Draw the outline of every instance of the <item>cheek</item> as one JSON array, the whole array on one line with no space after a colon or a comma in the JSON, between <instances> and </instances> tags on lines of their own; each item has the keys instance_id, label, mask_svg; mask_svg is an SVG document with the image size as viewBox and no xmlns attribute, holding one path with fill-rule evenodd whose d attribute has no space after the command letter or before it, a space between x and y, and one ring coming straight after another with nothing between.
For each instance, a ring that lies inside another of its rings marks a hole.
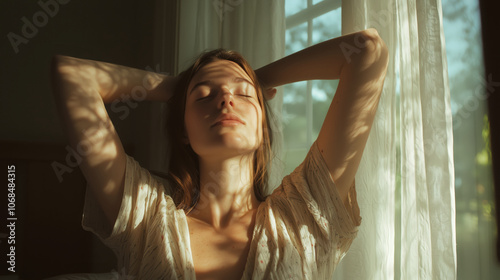
<instances>
[{"instance_id":1,"label":"cheek","mask_svg":"<svg viewBox=\"0 0 500 280\"><path fill-rule=\"evenodd\" d=\"M198 121L198 117L195 112L188 109L187 108L184 117L184 126L185 132L188 136L192 136L199 130L198 127L200 122Z\"/></svg>"},{"instance_id":2,"label":"cheek","mask_svg":"<svg viewBox=\"0 0 500 280\"><path fill-rule=\"evenodd\" d=\"M256 124L255 122L257 137L258 143L262 143L263 137L263 113L264 113L260 107L259 104L256 104L254 110L255 110L256 118L255 116Z\"/></svg>"},{"instance_id":3,"label":"cheek","mask_svg":"<svg viewBox=\"0 0 500 280\"><path fill-rule=\"evenodd\" d=\"M209 121L211 114L209 106L201 106L195 107L186 108L184 119L184 125L187 136L191 136L191 137L199 135L205 133L210 123Z\"/></svg>"}]
</instances>

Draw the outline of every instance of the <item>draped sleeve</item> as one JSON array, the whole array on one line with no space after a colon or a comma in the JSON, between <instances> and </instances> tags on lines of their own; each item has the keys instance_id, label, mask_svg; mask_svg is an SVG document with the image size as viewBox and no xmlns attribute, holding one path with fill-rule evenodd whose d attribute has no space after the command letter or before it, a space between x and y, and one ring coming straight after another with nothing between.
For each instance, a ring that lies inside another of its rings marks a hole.
<instances>
[{"instance_id":1,"label":"draped sleeve","mask_svg":"<svg viewBox=\"0 0 500 280\"><path fill-rule=\"evenodd\" d=\"M188 253L189 243L184 211L177 209L170 195L170 188L166 181L152 175L131 157L127 156L124 191L118 216L114 225L110 225L97 201L91 191L87 190L82 221L83 228L96 234L104 244L111 248L117 257L120 273L126 273L126 276L139 277L143 279L178 279L186 275L192 275L193 269L192 265L185 265L191 263L191 257Z\"/></svg>"},{"instance_id":2,"label":"draped sleeve","mask_svg":"<svg viewBox=\"0 0 500 280\"><path fill-rule=\"evenodd\" d=\"M360 213L356 198L355 183L349 188L348 199L344 202L340 197L334 182L315 141L305 159L293 172L285 177L280 186L260 205L255 224L259 227L254 234L254 241L248 258L256 258L253 262L247 264L247 273L244 279L331 279L335 268L347 251L356 236L361 220Z\"/></svg>"}]
</instances>

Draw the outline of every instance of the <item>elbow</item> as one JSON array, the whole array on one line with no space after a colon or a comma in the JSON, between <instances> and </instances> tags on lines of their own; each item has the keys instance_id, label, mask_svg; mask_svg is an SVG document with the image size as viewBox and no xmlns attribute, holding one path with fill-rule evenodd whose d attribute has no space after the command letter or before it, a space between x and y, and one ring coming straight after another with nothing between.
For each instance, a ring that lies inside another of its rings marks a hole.
<instances>
[{"instance_id":1,"label":"elbow","mask_svg":"<svg viewBox=\"0 0 500 280\"><path fill-rule=\"evenodd\" d=\"M57 94L59 91L60 77L61 75L60 68L62 57L61 55L54 55L51 60L50 67L50 78L52 90L53 94Z\"/></svg>"},{"instance_id":2,"label":"elbow","mask_svg":"<svg viewBox=\"0 0 500 280\"><path fill-rule=\"evenodd\" d=\"M61 69L63 64L66 57L61 55L54 55L51 60L50 67L50 74L52 82L53 82L57 81L60 77L62 73Z\"/></svg>"},{"instance_id":3,"label":"elbow","mask_svg":"<svg viewBox=\"0 0 500 280\"><path fill-rule=\"evenodd\" d=\"M74 66L71 62L72 57L61 55L54 55L51 60L49 72L52 90L53 95L59 96L68 93L62 90L63 87L68 84L68 81L75 80L73 77L75 72Z\"/></svg>"},{"instance_id":4,"label":"elbow","mask_svg":"<svg viewBox=\"0 0 500 280\"><path fill-rule=\"evenodd\" d=\"M378 32L375 28L371 28L366 30L360 32L360 33L364 40L364 49L362 57L365 61L367 63L371 65L375 64L380 65L383 69L387 68L389 57L388 48L384 41L380 36Z\"/></svg>"},{"instance_id":5,"label":"elbow","mask_svg":"<svg viewBox=\"0 0 500 280\"><path fill-rule=\"evenodd\" d=\"M50 75L53 85L56 86L64 81L67 81L72 79L75 80L73 77L79 76L82 71L79 67L78 62L75 58L67 56L61 55L54 55L51 60L50 67Z\"/></svg>"},{"instance_id":6,"label":"elbow","mask_svg":"<svg viewBox=\"0 0 500 280\"><path fill-rule=\"evenodd\" d=\"M58 55L54 55L51 60L51 74L52 76L60 74L63 66L68 64L68 60L70 57L62 55L56 54Z\"/></svg>"},{"instance_id":7,"label":"elbow","mask_svg":"<svg viewBox=\"0 0 500 280\"><path fill-rule=\"evenodd\" d=\"M52 71L57 70L59 66L60 66L62 61L65 57L65 56L56 54L58 55L54 55L51 60L51 69Z\"/></svg>"},{"instance_id":8,"label":"elbow","mask_svg":"<svg viewBox=\"0 0 500 280\"><path fill-rule=\"evenodd\" d=\"M53 78L56 73L57 73L58 67L60 63L61 56L59 55L54 55L51 60L50 67L50 73L52 77Z\"/></svg>"},{"instance_id":9,"label":"elbow","mask_svg":"<svg viewBox=\"0 0 500 280\"><path fill-rule=\"evenodd\" d=\"M350 55L346 57L346 64L344 64L346 70L366 73L370 73L370 76L374 75L377 76L385 76L388 65L389 56L388 49L385 43L378 33L376 29L372 28L355 33L351 39L356 48L357 49L351 51Z\"/></svg>"}]
</instances>

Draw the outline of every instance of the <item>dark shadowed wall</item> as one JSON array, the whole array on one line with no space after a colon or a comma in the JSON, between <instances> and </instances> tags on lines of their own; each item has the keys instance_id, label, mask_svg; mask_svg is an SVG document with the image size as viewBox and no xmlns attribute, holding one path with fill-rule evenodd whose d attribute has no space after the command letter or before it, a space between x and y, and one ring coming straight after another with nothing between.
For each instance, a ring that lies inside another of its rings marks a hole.
<instances>
[{"instance_id":1,"label":"dark shadowed wall","mask_svg":"<svg viewBox=\"0 0 500 280\"><path fill-rule=\"evenodd\" d=\"M15 166L15 188L11 188L16 195L14 213L16 229L7 228L8 189L6 183L0 187L1 212L0 223L1 275L17 275L24 279L38 279L59 274L81 272L110 272L114 267L114 256L90 233L84 231L80 226L85 188L85 181L78 168L77 161L70 152L58 118L50 87L49 70L51 57L55 54L60 54L114 63L137 68L173 73L175 68L176 1L144 0L42 0L38 1L16 0L1 0L0 5L0 28L2 36L0 43L0 159L5 175L9 166ZM157 104L145 102L132 106L122 103L119 111L107 108L128 154L133 156L146 167L155 161L152 146L158 127ZM15 235L15 274L7 270L5 258L11 247L6 242L13 231ZM67 167L63 170L54 168L56 162Z\"/></svg>"}]
</instances>

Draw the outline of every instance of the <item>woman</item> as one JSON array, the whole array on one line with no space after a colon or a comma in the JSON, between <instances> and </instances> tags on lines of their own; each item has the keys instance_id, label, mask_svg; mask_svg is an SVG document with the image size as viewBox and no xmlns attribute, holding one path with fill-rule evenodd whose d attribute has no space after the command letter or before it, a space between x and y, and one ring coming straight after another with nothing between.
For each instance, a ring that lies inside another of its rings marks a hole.
<instances>
[{"instance_id":1,"label":"woman","mask_svg":"<svg viewBox=\"0 0 500 280\"><path fill-rule=\"evenodd\" d=\"M61 56L55 56L53 64L53 85L58 107L72 146L82 154L81 170L89 183L82 226L98 235L117 254L120 267L127 275L145 279L330 279L336 266L349 247L356 234L360 219L355 193L354 179L373 121L382 89L388 61L387 48L375 29L370 29L326 41L281 59L255 71L236 53L217 50L204 55L188 70L175 77L166 76L106 63ZM270 134L264 99L271 99L276 92L273 87L310 79L340 79L339 85L320 132L303 163L268 196L262 194L267 182L266 165L270 157ZM138 86L144 86L147 100L169 101L169 134L172 151L168 181L163 181L153 176L124 152L122 145L107 115L104 105L136 90Z\"/></svg>"}]
</instances>

